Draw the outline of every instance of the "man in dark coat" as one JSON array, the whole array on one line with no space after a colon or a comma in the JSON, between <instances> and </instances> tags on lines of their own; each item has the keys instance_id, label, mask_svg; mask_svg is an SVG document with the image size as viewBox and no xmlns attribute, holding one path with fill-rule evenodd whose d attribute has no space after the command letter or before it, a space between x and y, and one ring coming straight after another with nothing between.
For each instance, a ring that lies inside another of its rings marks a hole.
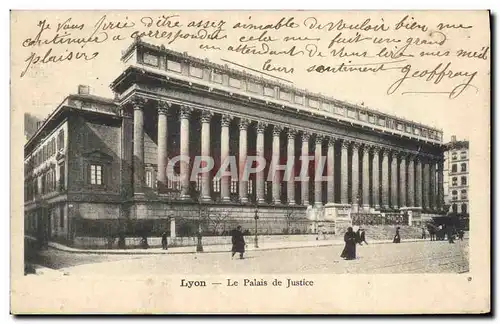
<instances>
[{"instance_id":1,"label":"man in dark coat","mask_svg":"<svg viewBox=\"0 0 500 324\"><path fill-rule=\"evenodd\" d=\"M356 237L356 243L362 245L361 235L360 233L360 229L359 227L355 233Z\"/></svg>"},{"instance_id":2,"label":"man in dark coat","mask_svg":"<svg viewBox=\"0 0 500 324\"><path fill-rule=\"evenodd\" d=\"M165 230L162 234L162 247L165 251L166 250L168 249L168 245L167 234Z\"/></svg>"},{"instance_id":3,"label":"man in dark coat","mask_svg":"<svg viewBox=\"0 0 500 324\"><path fill-rule=\"evenodd\" d=\"M396 229L396 233L393 240L393 243L400 243L401 241L401 239L399 231L400 227L397 227Z\"/></svg>"},{"instance_id":4,"label":"man in dark coat","mask_svg":"<svg viewBox=\"0 0 500 324\"><path fill-rule=\"evenodd\" d=\"M347 260L351 260L356 259L356 244L357 240L356 238L356 234L353 230L352 227L348 227L348 229L344 236L345 246L341 254L341 257Z\"/></svg>"},{"instance_id":5,"label":"man in dark coat","mask_svg":"<svg viewBox=\"0 0 500 324\"><path fill-rule=\"evenodd\" d=\"M230 257L234 257L235 254L238 253L240 254L240 259L243 259L243 255L245 251L245 242L243 234L241 230L241 226L239 226L234 230L232 232L232 256Z\"/></svg>"},{"instance_id":6,"label":"man in dark coat","mask_svg":"<svg viewBox=\"0 0 500 324\"><path fill-rule=\"evenodd\" d=\"M365 230L363 229L361 229L360 240L363 244L363 242L367 244L369 243L366 240Z\"/></svg>"}]
</instances>

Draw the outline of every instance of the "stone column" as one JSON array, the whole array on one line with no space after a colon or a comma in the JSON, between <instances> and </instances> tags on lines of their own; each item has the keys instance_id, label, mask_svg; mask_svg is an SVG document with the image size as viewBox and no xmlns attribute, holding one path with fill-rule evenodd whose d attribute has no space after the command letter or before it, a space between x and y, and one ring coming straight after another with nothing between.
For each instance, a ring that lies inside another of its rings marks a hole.
<instances>
[{"instance_id":1,"label":"stone column","mask_svg":"<svg viewBox=\"0 0 500 324\"><path fill-rule=\"evenodd\" d=\"M318 173L321 166L320 162L322 157L322 143L323 137L319 135L316 135L315 142L315 159L314 163L315 167L314 182L314 193L315 205L317 206L321 206L323 205L322 198L322 183L321 178L322 174L316 174ZM319 178L321 179L316 179L317 176L321 177Z\"/></svg>"},{"instance_id":2,"label":"stone column","mask_svg":"<svg viewBox=\"0 0 500 324\"><path fill-rule=\"evenodd\" d=\"M384 209L388 209L389 207L389 157L390 151L387 149L383 149L382 152L382 175L381 173L382 181L382 205Z\"/></svg>"},{"instance_id":3,"label":"stone column","mask_svg":"<svg viewBox=\"0 0 500 324\"><path fill-rule=\"evenodd\" d=\"M397 209L399 208L398 203L398 179L397 164L398 152L394 151L392 152L391 171L391 205L393 209Z\"/></svg>"},{"instance_id":4,"label":"stone column","mask_svg":"<svg viewBox=\"0 0 500 324\"><path fill-rule=\"evenodd\" d=\"M430 179L430 168L428 160L427 159L423 161L423 205L422 207L427 210L430 206L429 205L429 199Z\"/></svg>"},{"instance_id":5,"label":"stone column","mask_svg":"<svg viewBox=\"0 0 500 324\"><path fill-rule=\"evenodd\" d=\"M275 125L273 128L272 152L272 160L275 165L277 165L281 162L279 161L280 155L280 135L283 128L282 126ZM279 171L274 171L274 175L272 185L272 198L273 204L281 204L280 193L280 183L281 185L280 175Z\"/></svg>"},{"instance_id":6,"label":"stone column","mask_svg":"<svg viewBox=\"0 0 500 324\"><path fill-rule=\"evenodd\" d=\"M229 127L233 116L226 115L222 115L221 122L221 167L224 162L228 163L229 153ZM230 176L221 176L221 200L224 202L230 202Z\"/></svg>"},{"instance_id":7,"label":"stone column","mask_svg":"<svg viewBox=\"0 0 500 324\"><path fill-rule=\"evenodd\" d=\"M340 183L341 201L342 204L348 204L348 152L348 148L350 144L350 142L344 139L341 145L341 164L340 173L341 179Z\"/></svg>"},{"instance_id":8,"label":"stone column","mask_svg":"<svg viewBox=\"0 0 500 324\"><path fill-rule=\"evenodd\" d=\"M242 179L247 158L247 145L248 147L247 131L250 120L246 119L241 119L239 125L240 134L239 139L239 194L240 202L244 203L248 203L248 179Z\"/></svg>"},{"instance_id":9,"label":"stone column","mask_svg":"<svg viewBox=\"0 0 500 324\"><path fill-rule=\"evenodd\" d=\"M423 190L422 186L423 180L423 173L422 160L420 156L416 156L418 157L415 157L416 170L415 183L415 205L418 207L423 207L423 194L422 196Z\"/></svg>"},{"instance_id":10,"label":"stone column","mask_svg":"<svg viewBox=\"0 0 500 324\"><path fill-rule=\"evenodd\" d=\"M160 101L158 104L158 131L157 135L158 149L157 159L158 169L157 177L158 185L158 191L160 192L166 187L167 181L166 177L167 157L167 133L168 135L167 126L167 115L170 104L166 102Z\"/></svg>"},{"instance_id":11,"label":"stone column","mask_svg":"<svg viewBox=\"0 0 500 324\"><path fill-rule=\"evenodd\" d=\"M289 205L295 205L295 167L295 138L297 131L293 129L289 129L288 132L287 155L287 163L293 160L293 167L289 175L288 179L284 179L287 181L287 196Z\"/></svg>"},{"instance_id":12,"label":"stone column","mask_svg":"<svg viewBox=\"0 0 500 324\"><path fill-rule=\"evenodd\" d=\"M375 209L379 209L380 207L380 189L379 168L379 158L380 148L378 147L373 147L372 173L372 202Z\"/></svg>"},{"instance_id":13,"label":"stone column","mask_svg":"<svg viewBox=\"0 0 500 324\"><path fill-rule=\"evenodd\" d=\"M406 197L406 192L407 188L406 181L406 160L407 154L403 152L400 154L399 185L399 195L400 207L405 207L407 206Z\"/></svg>"},{"instance_id":14,"label":"stone column","mask_svg":"<svg viewBox=\"0 0 500 324\"><path fill-rule=\"evenodd\" d=\"M180 167L181 189L180 199L189 199L190 197L189 189L190 179L189 168L190 164L187 159L190 157L189 147L190 125L190 117L192 112L192 108L185 106L181 106L180 113L180 155L186 159L186 161L180 161Z\"/></svg>"},{"instance_id":15,"label":"stone column","mask_svg":"<svg viewBox=\"0 0 500 324\"><path fill-rule=\"evenodd\" d=\"M305 169L306 172L303 179L301 176L301 196L302 204L305 206L309 205L309 179L305 180L308 176L308 168ZM306 132L303 132L302 135L302 152L301 150L302 162L301 169L304 169L303 164L305 163L309 163L308 158L307 160L309 153L309 144L310 134Z\"/></svg>"},{"instance_id":16,"label":"stone column","mask_svg":"<svg viewBox=\"0 0 500 324\"><path fill-rule=\"evenodd\" d=\"M415 207L415 171L414 173L415 168L414 161L415 157L413 155L409 155L408 158L408 188L407 205L410 207Z\"/></svg>"},{"instance_id":17,"label":"stone column","mask_svg":"<svg viewBox=\"0 0 500 324\"><path fill-rule=\"evenodd\" d=\"M436 159L432 158L430 161L430 201L431 209L434 211L438 210L437 209L437 203L438 193L436 181L436 163L437 163Z\"/></svg>"},{"instance_id":18,"label":"stone column","mask_svg":"<svg viewBox=\"0 0 500 324\"><path fill-rule=\"evenodd\" d=\"M264 134L267 124L262 122L258 122L257 125L256 153L260 159L264 159ZM256 195L257 203L261 204L265 203L264 192L264 183L265 185L264 176L264 171L259 171L256 175Z\"/></svg>"},{"instance_id":19,"label":"stone column","mask_svg":"<svg viewBox=\"0 0 500 324\"><path fill-rule=\"evenodd\" d=\"M328 140L327 163L327 174L328 178L327 185L327 202L330 203L334 203L335 201L334 188L334 158L335 154L334 150L335 150L334 146L336 141L335 138L329 138Z\"/></svg>"},{"instance_id":20,"label":"stone column","mask_svg":"<svg viewBox=\"0 0 500 324\"><path fill-rule=\"evenodd\" d=\"M365 210L369 210L370 206L370 199L369 201L370 193L370 185L369 158L369 154L370 146L366 145L364 145L362 152L362 198L363 196L362 203L363 207Z\"/></svg>"},{"instance_id":21,"label":"stone column","mask_svg":"<svg viewBox=\"0 0 500 324\"><path fill-rule=\"evenodd\" d=\"M134 121L133 158L134 186L134 193L143 193L144 187L144 172L145 174L144 165L144 115L143 110L147 100L141 97L135 96L131 102L133 106L134 116Z\"/></svg>"},{"instance_id":22,"label":"stone column","mask_svg":"<svg viewBox=\"0 0 500 324\"><path fill-rule=\"evenodd\" d=\"M203 110L201 117L201 153L202 157L207 158L211 157L210 148L210 124L213 113L207 110ZM211 201L211 187L210 189L211 173L209 172L204 172L202 175L202 184L201 201Z\"/></svg>"},{"instance_id":23,"label":"stone column","mask_svg":"<svg viewBox=\"0 0 500 324\"><path fill-rule=\"evenodd\" d=\"M443 173L444 166L444 162L442 158L441 157L438 161L438 188L438 204L437 206L439 211L442 211L444 206L444 193L443 178L444 174Z\"/></svg>"},{"instance_id":24,"label":"stone column","mask_svg":"<svg viewBox=\"0 0 500 324\"><path fill-rule=\"evenodd\" d=\"M360 144L356 142L352 142L352 180L351 193L352 204L355 205L359 205L360 198L359 193L359 150Z\"/></svg>"}]
</instances>

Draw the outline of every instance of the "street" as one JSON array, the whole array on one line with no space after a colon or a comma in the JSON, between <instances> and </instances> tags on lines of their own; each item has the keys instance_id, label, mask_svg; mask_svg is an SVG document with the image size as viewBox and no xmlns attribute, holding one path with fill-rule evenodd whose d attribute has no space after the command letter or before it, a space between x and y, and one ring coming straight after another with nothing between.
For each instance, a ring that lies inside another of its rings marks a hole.
<instances>
[{"instance_id":1,"label":"street","mask_svg":"<svg viewBox=\"0 0 500 324\"><path fill-rule=\"evenodd\" d=\"M245 254L245 259L231 258L230 252L223 253L176 254L154 255L115 255L75 254L51 249L43 252L38 259L39 264L54 269L59 269L73 276L94 274L102 276L133 275L148 274L152 275L171 274L241 274L248 273L271 274L290 273L321 274L336 273L340 274L351 273L377 274L394 273L461 273L469 271L468 240L450 244L446 241L431 242L427 241L396 244L370 244L357 247L357 260L345 261L339 257L344 246L332 246L260 251L251 251Z\"/></svg>"}]
</instances>

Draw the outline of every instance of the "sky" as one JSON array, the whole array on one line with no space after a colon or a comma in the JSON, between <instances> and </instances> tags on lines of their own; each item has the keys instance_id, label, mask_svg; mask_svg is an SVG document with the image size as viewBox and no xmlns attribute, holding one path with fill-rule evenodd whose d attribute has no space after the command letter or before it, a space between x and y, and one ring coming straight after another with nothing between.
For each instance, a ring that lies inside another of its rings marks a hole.
<instances>
[{"instance_id":1,"label":"sky","mask_svg":"<svg viewBox=\"0 0 500 324\"><path fill-rule=\"evenodd\" d=\"M320 61L306 57L272 58L272 64L294 68L294 73L267 72L291 81L295 87L318 93L364 106L441 129L444 133L444 141L448 142L453 134L459 139L472 139L476 132L480 132L490 124L485 122L484 114L489 112L489 61L477 61L449 58L455 68L478 71L475 81L476 89L469 89L456 99L440 94L402 94L403 90L428 91L449 91L454 85L445 80L437 86L418 80L407 80L402 90L390 95L386 94L388 87L401 76L401 72L395 71L380 73L306 73L305 68L317 63L333 65L345 62L352 58L335 58ZM118 14L102 12L83 12L77 15L63 12L34 15L22 12L13 18L14 27L19 26L12 38L11 77L13 95L11 104L13 109L21 109L42 118L51 113L68 94L77 92L78 84L91 85L93 94L113 98L109 85L125 68L120 60L121 52L131 44L132 38L97 45L89 43L83 48L78 45L62 47L52 46L53 53L84 52L88 54L99 51L97 58L87 62L74 60L67 62L40 64L32 64L24 76L20 76L32 54L43 56L51 46L22 47L23 40L35 37L38 31L36 23L43 18L52 25L52 30L45 33L53 32L57 25L71 17L73 23L82 22L90 28L106 14L106 21L133 21L139 24L141 17L148 16L143 13L122 12ZM178 40L171 44L163 40L143 39L148 42L165 46L175 51L186 52L195 57L208 58L211 62L226 64L221 59L231 61L257 70L261 69L268 56L258 57L225 51L221 52L200 50L191 40ZM220 14L177 12L183 22L202 19L216 21L226 19L228 25L238 21L257 24L277 20L278 15L264 12ZM489 34L483 28L483 33L448 34L448 49L455 50L466 39L472 49L488 43ZM397 21L402 14L387 14L382 18L367 14L352 19L361 22L366 16L377 22L384 18L386 23ZM410 62L413 67L430 68L449 59L431 59ZM320 21L335 21L345 18L345 14L327 15L323 12L314 16ZM470 21L478 30L486 26L480 18L468 15L459 21ZM333 34L325 31L313 32L305 30L300 35L315 36L330 40ZM230 31L228 40L222 42L223 48L235 43L240 34ZM415 15L419 21L438 19L429 14ZM303 21L306 16L297 12L293 14L297 21ZM155 17L170 13L156 12L148 15ZM272 35L285 36L280 30ZM291 16L281 12L279 16ZM353 48L360 52L363 47ZM459 83L458 77L454 82ZM81 34L88 35L88 31Z\"/></svg>"}]
</instances>

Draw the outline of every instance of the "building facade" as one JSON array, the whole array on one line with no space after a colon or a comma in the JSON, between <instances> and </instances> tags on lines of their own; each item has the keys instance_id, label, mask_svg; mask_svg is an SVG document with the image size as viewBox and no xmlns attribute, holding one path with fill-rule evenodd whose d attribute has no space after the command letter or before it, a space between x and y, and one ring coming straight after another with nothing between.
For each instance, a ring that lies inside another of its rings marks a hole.
<instances>
[{"instance_id":1,"label":"building facade","mask_svg":"<svg viewBox=\"0 0 500 324\"><path fill-rule=\"evenodd\" d=\"M445 164L444 175L445 182L444 185L444 203L447 208L446 212L456 214L460 214L464 216L468 216L469 212L469 141L457 141L455 136L452 136L452 140L446 144L446 149L444 153Z\"/></svg>"},{"instance_id":2,"label":"building facade","mask_svg":"<svg viewBox=\"0 0 500 324\"><path fill-rule=\"evenodd\" d=\"M78 237L104 236L127 231L158 233L168 227L171 236L189 234L188 219L212 218L212 227L223 218L253 229L254 215L259 214L259 233L281 233L289 224L290 216L299 221L296 230L302 233L314 231L308 209L326 206L348 206L359 214L403 214L411 209L414 221L423 216L443 212L443 158L442 131L427 126L289 86L153 45L137 40L122 55L123 71L110 85L116 96L113 100L82 94L68 96L41 126L25 146L25 218L27 231L74 243ZM226 175L218 177L216 173L229 156L234 156L239 173L251 155L266 159L266 167L243 180ZM297 176L304 169L309 181L298 181L293 177L283 178L284 171L274 172L270 179L270 160L285 164L291 160L296 161L292 173ZM190 177L196 156L211 156L216 166L212 172ZM315 162L322 159L324 163L323 173L329 179L317 181ZM169 174L168 163L179 156L189 158L176 163ZM312 156L314 162L301 164Z\"/></svg>"}]
</instances>

